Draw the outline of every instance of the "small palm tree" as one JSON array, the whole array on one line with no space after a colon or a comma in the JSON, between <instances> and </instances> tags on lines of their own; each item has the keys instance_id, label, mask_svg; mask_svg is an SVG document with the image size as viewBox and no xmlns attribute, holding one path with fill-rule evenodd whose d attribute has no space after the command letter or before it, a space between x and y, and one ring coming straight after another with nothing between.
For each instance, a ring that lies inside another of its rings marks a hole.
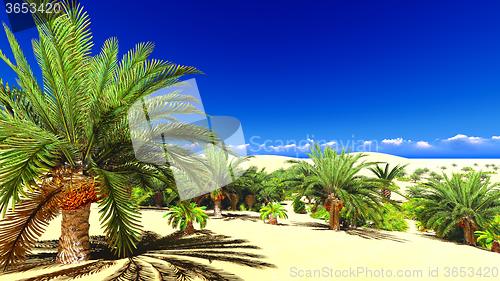
<instances>
[{"instance_id":1,"label":"small palm tree","mask_svg":"<svg viewBox=\"0 0 500 281\"><path fill-rule=\"evenodd\" d=\"M416 187L412 191L414 198L418 199L417 204L422 207L419 218L425 226L427 228L435 230L438 236L443 237L457 227L462 228L465 242L470 245L477 245L474 236L474 231L481 227L487 226L500 212L500 193L499 184L492 184L488 178L483 178L481 172L472 172L466 175L454 174L450 177L443 175L444 181L439 181L433 180L425 184Z\"/></svg>"},{"instance_id":2,"label":"small palm tree","mask_svg":"<svg viewBox=\"0 0 500 281\"><path fill-rule=\"evenodd\" d=\"M278 218L284 219L288 219L286 208L285 210L284 206L277 202L272 202L265 206L260 209L260 218L270 224L277 225L278 223Z\"/></svg>"},{"instance_id":3,"label":"small palm tree","mask_svg":"<svg viewBox=\"0 0 500 281\"><path fill-rule=\"evenodd\" d=\"M397 165L391 169L389 164L387 163L384 168L378 165L369 168L369 170L373 172L381 181L382 187L381 194L389 200L391 196L391 192L397 190L398 186L393 182L397 177L404 173L405 167L408 165Z\"/></svg>"},{"instance_id":4,"label":"small palm tree","mask_svg":"<svg viewBox=\"0 0 500 281\"><path fill-rule=\"evenodd\" d=\"M207 222L208 216L205 212L206 206L199 207L193 202L181 202L176 206L174 206L169 209L169 211L163 216L168 218L168 222L172 227L177 228L177 227L187 235L192 235L195 231L193 224L195 222L199 224L201 229L205 227Z\"/></svg>"}]
</instances>

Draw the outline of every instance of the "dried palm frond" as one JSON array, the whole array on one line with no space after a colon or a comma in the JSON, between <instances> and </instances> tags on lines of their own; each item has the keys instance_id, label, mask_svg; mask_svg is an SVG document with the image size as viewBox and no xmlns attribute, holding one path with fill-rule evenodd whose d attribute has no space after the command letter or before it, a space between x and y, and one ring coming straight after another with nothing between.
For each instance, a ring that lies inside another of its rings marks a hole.
<instances>
[{"instance_id":1,"label":"dried palm frond","mask_svg":"<svg viewBox=\"0 0 500 281\"><path fill-rule=\"evenodd\" d=\"M6 268L11 264L24 260L27 254L29 254L30 250L35 244L38 238L43 232L51 220L57 216L60 210L59 208L61 189L54 189L50 191L34 190L25 198L21 200L14 210L9 211L4 219L0 223L0 266Z\"/></svg>"}]
</instances>

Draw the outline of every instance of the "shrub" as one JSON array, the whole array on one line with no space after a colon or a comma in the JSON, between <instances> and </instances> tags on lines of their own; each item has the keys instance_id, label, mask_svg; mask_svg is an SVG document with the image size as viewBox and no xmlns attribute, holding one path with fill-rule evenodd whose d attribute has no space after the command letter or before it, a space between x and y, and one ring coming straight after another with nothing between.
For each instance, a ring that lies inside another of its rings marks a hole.
<instances>
[{"instance_id":1,"label":"shrub","mask_svg":"<svg viewBox=\"0 0 500 281\"><path fill-rule=\"evenodd\" d=\"M321 220L328 221L330 217L329 213L325 208L324 206L318 206L316 212L312 212L310 216L315 219L319 219Z\"/></svg>"},{"instance_id":2,"label":"shrub","mask_svg":"<svg viewBox=\"0 0 500 281\"><path fill-rule=\"evenodd\" d=\"M296 196L292 203L293 210L294 212L299 214L303 214L307 213L306 208L306 207L305 203L301 200L300 201L300 197Z\"/></svg>"},{"instance_id":3,"label":"shrub","mask_svg":"<svg viewBox=\"0 0 500 281\"><path fill-rule=\"evenodd\" d=\"M378 229L386 230L391 231L405 231L408 229L408 225L406 221L405 222L405 217L404 212L389 204L385 204L384 207L381 220L376 222L373 226Z\"/></svg>"},{"instance_id":4,"label":"shrub","mask_svg":"<svg viewBox=\"0 0 500 281\"><path fill-rule=\"evenodd\" d=\"M153 192L144 190L143 188L137 187L133 187L132 189L131 196L132 200L138 205L144 206L149 205L150 201L152 200Z\"/></svg>"},{"instance_id":5,"label":"shrub","mask_svg":"<svg viewBox=\"0 0 500 281\"><path fill-rule=\"evenodd\" d=\"M260 218L270 224L278 224L278 218L284 219L288 218L286 209L280 203L276 202L272 202L265 206L260 209Z\"/></svg>"}]
</instances>

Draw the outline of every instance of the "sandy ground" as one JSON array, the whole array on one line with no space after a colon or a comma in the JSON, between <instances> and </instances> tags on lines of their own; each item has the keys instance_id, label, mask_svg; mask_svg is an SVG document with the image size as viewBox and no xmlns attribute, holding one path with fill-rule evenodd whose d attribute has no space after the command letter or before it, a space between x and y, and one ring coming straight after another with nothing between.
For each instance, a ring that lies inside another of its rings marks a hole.
<instances>
[{"instance_id":1,"label":"sandy ground","mask_svg":"<svg viewBox=\"0 0 500 281\"><path fill-rule=\"evenodd\" d=\"M223 234L236 238L249 240L251 244L262 248L256 252L266 256L265 261L274 264L276 268L258 269L220 262L212 262L213 266L238 275L245 280L271 281L292 280L500 280L500 255L476 248L437 239L429 235L418 233L412 223L407 233L369 230L359 230L348 232L335 232L328 230L325 223L311 218L307 215L295 214L288 204L289 216L288 220L280 220L280 225L268 225L257 219L259 214L252 212L224 212L226 216L230 213L241 216L222 219L210 219L206 228L218 234ZM500 166L500 160L412 160L384 155L370 154L371 160L381 161L384 157L390 160L391 164L401 161L410 164L409 170L421 167L437 170L442 166L448 166L447 172L477 163L483 169L485 164L496 164ZM166 219L162 218L164 211L144 210L142 214L142 222L145 229L164 235L174 232L166 223ZM273 156L252 159L253 164L272 169L284 163L285 158ZM42 239L57 239L60 234L60 218L56 218L49 226ZM99 216L96 206L92 206L90 235L102 235L102 230L99 225ZM23 273L17 273L0 276L0 280L18 280L36 275L44 271L28 271ZM101 280L118 268L119 264L94 276L81 278L78 280ZM451 163L456 163L458 167L452 168Z\"/></svg>"}]
</instances>

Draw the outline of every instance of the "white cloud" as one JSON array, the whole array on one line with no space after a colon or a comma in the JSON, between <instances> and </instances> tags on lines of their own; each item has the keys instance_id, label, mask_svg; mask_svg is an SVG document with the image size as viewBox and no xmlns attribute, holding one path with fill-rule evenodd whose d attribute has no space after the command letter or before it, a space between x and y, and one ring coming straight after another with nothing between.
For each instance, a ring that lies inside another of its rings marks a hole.
<instances>
[{"instance_id":1,"label":"white cloud","mask_svg":"<svg viewBox=\"0 0 500 281\"><path fill-rule=\"evenodd\" d=\"M417 143L416 141L416 146L419 148L429 148L433 146L428 142L426 141L418 141Z\"/></svg>"},{"instance_id":2,"label":"white cloud","mask_svg":"<svg viewBox=\"0 0 500 281\"><path fill-rule=\"evenodd\" d=\"M334 141L329 141L331 142L327 142L321 145L322 147L326 147L327 146L331 147L336 145L336 142Z\"/></svg>"},{"instance_id":3,"label":"white cloud","mask_svg":"<svg viewBox=\"0 0 500 281\"><path fill-rule=\"evenodd\" d=\"M399 146L400 145L403 143L403 139L401 138L398 138L394 139L386 139L382 140L382 143L387 144Z\"/></svg>"},{"instance_id":4,"label":"white cloud","mask_svg":"<svg viewBox=\"0 0 500 281\"><path fill-rule=\"evenodd\" d=\"M450 141L457 141L468 142L472 144L477 144L482 142L484 138L472 136L468 136L463 134L458 134L454 136L447 139L445 140Z\"/></svg>"},{"instance_id":5,"label":"white cloud","mask_svg":"<svg viewBox=\"0 0 500 281\"><path fill-rule=\"evenodd\" d=\"M492 136L491 139L496 140L500 140L500 136Z\"/></svg>"}]
</instances>

